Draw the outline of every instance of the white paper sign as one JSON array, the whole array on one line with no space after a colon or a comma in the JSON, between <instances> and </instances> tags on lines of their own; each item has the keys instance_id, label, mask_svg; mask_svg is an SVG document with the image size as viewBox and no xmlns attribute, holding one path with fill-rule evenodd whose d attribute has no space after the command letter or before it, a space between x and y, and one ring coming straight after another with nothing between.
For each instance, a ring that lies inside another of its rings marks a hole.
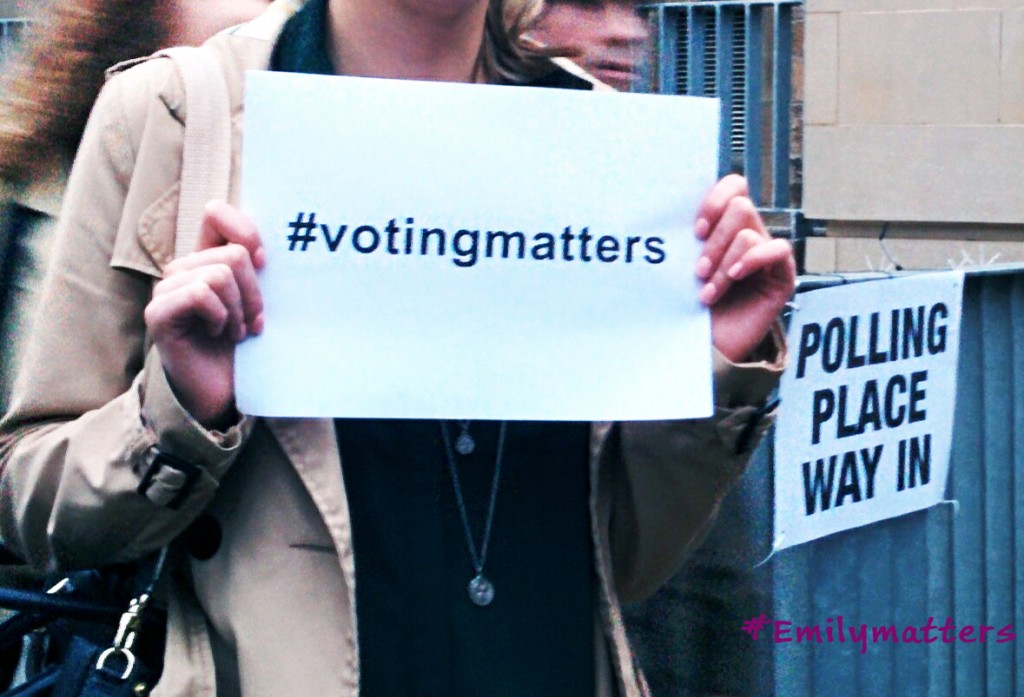
<instances>
[{"instance_id":1,"label":"white paper sign","mask_svg":"<svg viewBox=\"0 0 1024 697\"><path fill-rule=\"evenodd\" d=\"M242 412L267 416L603 420L696 417L712 413L709 313L699 305L693 269L700 251L692 232L697 205L715 180L718 104L712 99L251 72L247 74L241 208L256 222L267 250L267 264L259 279L265 303L265 333L240 345L236 358L236 395Z\"/></svg>"},{"instance_id":2,"label":"white paper sign","mask_svg":"<svg viewBox=\"0 0 1024 697\"><path fill-rule=\"evenodd\" d=\"M963 280L963 272L947 272L843 285L799 294L788 338L791 361L781 382L781 403L775 438L775 549L781 549L848 529L926 508L943 500L946 486L954 416Z\"/></svg>"}]
</instances>

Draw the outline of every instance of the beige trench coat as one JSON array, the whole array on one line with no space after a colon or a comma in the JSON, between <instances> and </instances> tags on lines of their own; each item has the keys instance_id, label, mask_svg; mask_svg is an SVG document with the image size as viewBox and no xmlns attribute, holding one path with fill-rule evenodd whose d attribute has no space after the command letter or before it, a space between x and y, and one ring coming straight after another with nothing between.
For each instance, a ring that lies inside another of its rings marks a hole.
<instances>
[{"instance_id":1,"label":"beige trench coat","mask_svg":"<svg viewBox=\"0 0 1024 697\"><path fill-rule=\"evenodd\" d=\"M346 494L331 420L248 419L223 433L204 431L177 402L144 329L143 310L163 267L172 259L185 104L181 81L169 59L151 59L113 76L97 102L69 182L52 272L44 289L43 310L24 360L11 411L0 426L0 523L5 540L40 568L88 567L137 558L172 541L206 510L218 521L224 538L210 560L178 556L168 592L169 622L165 672L154 696L357 695L359 680L352 544ZM732 365L716 356L716 417L699 421L597 424L593 427L590 502L599 590L596 641L599 695L639 695L646 691L629 651L619 611L619 598L641 598L674 571L687 548L701 536L722 496L744 467L750 451L737 452L751 418L777 380L781 358L771 363ZM224 65L234 117L234 154L230 199L237 203L243 68L266 68L273 42L291 8L280 0L254 22L210 40L205 48ZM145 496L136 490L158 449L199 466L200 474L173 509L166 504L184 490L180 471L161 466ZM767 426L767 418L755 428L754 443Z\"/></svg>"}]
</instances>

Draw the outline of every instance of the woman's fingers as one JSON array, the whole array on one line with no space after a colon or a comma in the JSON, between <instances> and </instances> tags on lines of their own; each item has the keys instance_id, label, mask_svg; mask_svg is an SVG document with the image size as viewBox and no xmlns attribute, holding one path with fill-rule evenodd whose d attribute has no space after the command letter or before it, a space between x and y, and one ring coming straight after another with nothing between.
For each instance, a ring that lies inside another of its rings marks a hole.
<instances>
[{"instance_id":1,"label":"woman's fingers","mask_svg":"<svg viewBox=\"0 0 1024 697\"><path fill-rule=\"evenodd\" d=\"M251 333L261 333L263 321L262 298L255 272L265 264L265 252L255 227L247 217L227 203L211 202L205 209L195 252L169 263L164 269L164 278L154 286L153 296L145 311L146 325L158 349L164 370L182 406L201 423L210 427L224 423L233 412L234 396L232 378L234 345Z\"/></svg>"},{"instance_id":2,"label":"woman's fingers","mask_svg":"<svg viewBox=\"0 0 1024 697\"><path fill-rule=\"evenodd\" d=\"M743 231L748 231L764 239L769 238L759 214L752 201L744 196L735 196L727 203L723 212L717 223L706 239L701 257L698 261L696 272L699 279L706 281L712 278L723 264L725 254L732 244L736 235Z\"/></svg>"},{"instance_id":3,"label":"woman's fingers","mask_svg":"<svg viewBox=\"0 0 1024 697\"><path fill-rule=\"evenodd\" d=\"M257 229L250 219L238 209L223 201L212 201L205 207L197 244L197 252L231 243L243 246L249 252L254 268L261 269L265 262L265 252Z\"/></svg>"},{"instance_id":4,"label":"woman's fingers","mask_svg":"<svg viewBox=\"0 0 1024 697\"><path fill-rule=\"evenodd\" d=\"M184 333L182 327L189 327L198 320L205 326L208 334L214 337L220 336L227 328L230 316L230 311L221 298L209 285L199 280L153 298L145 309L145 322L157 344L177 337Z\"/></svg>"},{"instance_id":5,"label":"woman's fingers","mask_svg":"<svg viewBox=\"0 0 1024 697\"><path fill-rule=\"evenodd\" d=\"M728 176L717 183L701 202L694 234L705 243L694 273L705 283L699 294L700 301L712 309L713 340L716 347L732 361L743 361L762 342L782 307L792 294L796 268L791 246L786 240L773 240L749 195L746 181L740 176Z\"/></svg>"},{"instance_id":6,"label":"woman's fingers","mask_svg":"<svg viewBox=\"0 0 1024 697\"><path fill-rule=\"evenodd\" d=\"M737 278L730 273L752 250L767 243L762 235L753 229L746 228L741 230L733 236L728 247L722 255L717 267L700 292L699 297L702 303L709 307L726 294Z\"/></svg>"},{"instance_id":7,"label":"woman's fingers","mask_svg":"<svg viewBox=\"0 0 1024 697\"><path fill-rule=\"evenodd\" d=\"M729 204L736 197L749 197L749 190L747 180L739 175L732 174L725 177L717 182L703 199L699 208L695 225L695 233L698 239L706 240L719 223Z\"/></svg>"},{"instance_id":8,"label":"woman's fingers","mask_svg":"<svg viewBox=\"0 0 1024 697\"><path fill-rule=\"evenodd\" d=\"M776 269L781 271L780 277L785 278L795 275L795 263L793 258L792 247L789 241L782 239L772 239L769 241L755 246L750 249L738 260L726 269L726 273L734 281L739 281L761 271Z\"/></svg>"},{"instance_id":9,"label":"woman's fingers","mask_svg":"<svg viewBox=\"0 0 1024 697\"><path fill-rule=\"evenodd\" d=\"M196 269L181 271L156 284L150 306L155 306L151 319L159 326L150 325L150 311L147 307L147 323L158 338L173 330L179 331L186 330L194 319L202 320L210 337L224 336L236 342L244 339L249 330L243 305L241 293L232 269L224 264L211 264Z\"/></svg>"},{"instance_id":10,"label":"woman's fingers","mask_svg":"<svg viewBox=\"0 0 1024 697\"><path fill-rule=\"evenodd\" d=\"M762 289L762 294L772 291L771 282L774 278L786 286L786 298L790 290L791 280L795 274L795 264L792 253L792 245L785 239L765 239L753 231L745 230L738 233L726 254L717 272L701 291L699 298L706 306L712 306L722 298L733 285L762 271L769 272Z\"/></svg>"},{"instance_id":11,"label":"woman's fingers","mask_svg":"<svg viewBox=\"0 0 1024 697\"><path fill-rule=\"evenodd\" d=\"M165 279L158 286L178 276L209 266L222 266L230 270L238 290L241 304L242 319L250 332L259 333L262 329L262 321L263 303L257 280L254 262L248 249L236 242L199 251L173 261L165 269Z\"/></svg>"}]
</instances>

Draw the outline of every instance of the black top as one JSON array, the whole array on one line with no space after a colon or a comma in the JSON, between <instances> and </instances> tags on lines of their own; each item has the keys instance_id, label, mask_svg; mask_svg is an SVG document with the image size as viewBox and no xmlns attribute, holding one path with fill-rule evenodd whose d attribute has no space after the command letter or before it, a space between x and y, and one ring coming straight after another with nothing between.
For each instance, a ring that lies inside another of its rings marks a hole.
<instances>
[{"instance_id":1,"label":"black top","mask_svg":"<svg viewBox=\"0 0 1024 697\"><path fill-rule=\"evenodd\" d=\"M471 603L466 588L475 574L437 421L338 419L336 426L351 517L356 568L356 602L361 672L361 694L371 697L498 697L592 697L594 693L594 565L589 510L589 423L509 423L484 575L494 583L494 602L484 608ZM335 74L325 46L326 0L311 0L286 25L272 54L272 70L321 74ZM469 426L477 446L471 455L454 454L475 547L479 551L487 518L499 427L498 423L476 421ZM529 85L589 89L591 84L557 68ZM453 439L461 432L457 422L448 422Z\"/></svg>"},{"instance_id":2,"label":"black top","mask_svg":"<svg viewBox=\"0 0 1024 697\"><path fill-rule=\"evenodd\" d=\"M475 573L449 475L438 421L336 421L350 508L356 563L356 594L363 695L558 697L593 697L594 589L587 495L588 424L509 423L484 575L495 585L492 604L480 608L470 601L466 587ZM477 445L471 456L454 456L476 549L480 550L489 502L499 424L494 422L473 422L470 428ZM460 431L456 423L448 424L453 437Z\"/></svg>"}]
</instances>

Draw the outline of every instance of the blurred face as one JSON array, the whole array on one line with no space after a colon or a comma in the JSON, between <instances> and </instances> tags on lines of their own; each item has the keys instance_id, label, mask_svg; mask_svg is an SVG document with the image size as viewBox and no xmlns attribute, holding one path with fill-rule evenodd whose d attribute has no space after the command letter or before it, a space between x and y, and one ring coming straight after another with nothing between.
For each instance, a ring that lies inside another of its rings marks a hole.
<instances>
[{"instance_id":1,"label":"blurred face","mask_svg":"<svg viewBox=\"0 0 1024 697\"><path fill-rule=\"evenodd\" d=\"M577 49L578 54L570 58L600 80L620 90L626 90L637 76L639 60L646 45L648 32L646 23L638 14L632 1L604 0L593 3L549 3L530 31L532 37L548 46Z\"/></svg>"},{"instance_id":2,"label":"blurred face","mask_svg":"<svg viewBox=\"0 0 1024 697\"><path fill-rule=\"evenodd\" d=\"M169 45L198 45L220 30L246 21L255 17L269 6L271 0L178 0L178 13L169 38Z\"/></svg>"},{"instance_id":3,"label":"blurred face","mask_svg":"<svg viewBox=\"0 0 1024 697\"><path fill-rule=\"evenodd\" d=\"M462 16L467 13L486 9L489 0L399 0L395 4L402 8L405 12L415 15L420 14L426 17L455 17ZM370 5L378 4L381 0L368 0Z\"/></svg>"}]
</instances>

